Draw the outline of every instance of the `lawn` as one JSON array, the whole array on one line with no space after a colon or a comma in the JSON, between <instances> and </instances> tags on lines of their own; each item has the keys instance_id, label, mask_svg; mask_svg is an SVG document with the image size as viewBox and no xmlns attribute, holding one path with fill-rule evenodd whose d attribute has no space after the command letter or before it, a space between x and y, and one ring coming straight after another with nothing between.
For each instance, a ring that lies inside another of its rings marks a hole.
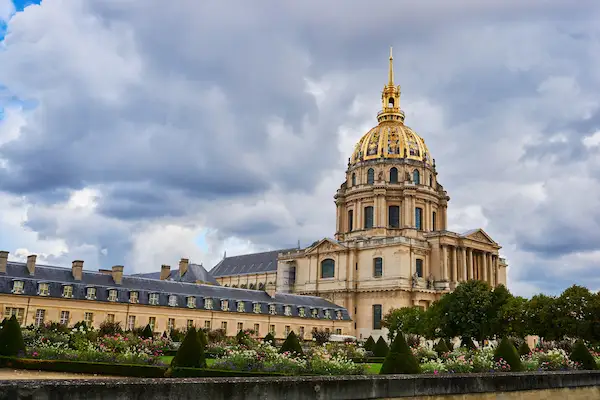
<instances>
[{"instance_id":1,"label":"lawn","mask_svg":"<svg viewBox=\"0 0 600 400\"><path fill-rule=\"evenodd\" d=\"M161 356L160 359L161 362L167 365L170 365L171 362L174 357L175 356ZM208 366L212 365L215 361L214 359L206 359L207 365Z\"/></svg>"}]
</instances>

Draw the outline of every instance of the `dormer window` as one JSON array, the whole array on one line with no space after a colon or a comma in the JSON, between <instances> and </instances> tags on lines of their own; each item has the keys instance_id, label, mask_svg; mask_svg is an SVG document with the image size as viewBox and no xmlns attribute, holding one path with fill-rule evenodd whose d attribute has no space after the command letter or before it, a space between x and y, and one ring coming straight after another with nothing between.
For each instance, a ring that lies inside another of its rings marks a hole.
<instances>
[{"instance_id":1,"label":"dormer window","mask_svg":"<svg viewBox=\"0 0 600 400\"><path fill-rule=\"evenodd\" d=\"M97 296L96 295L97 292L95 287L88 287L86 291L86 299L91 300L96 300Z\"/></svg>"},{"instance_id":2,"label":"dormer window","mask_svg":"<svg viewBox=\"0 0 600 400\"><path fill-rule=\"evenodd\" d=\"M157 293L151 293L149 296L149 304L152 305L159 305L159 294Z\"/></svg>"},{"instance_id":3,"label":"dormer window","mask_svg":"<svg viewBox=\"0 0 600 400\"><path fill-rule=\"evenodd\" d=\"M139 303L139 293L136 291L131 291L129 295L129 302L133 304L135 304Z\"/></svg>"},{"instance_id":4,"label":"dormer window","mask_svg":"<svg viewBox=\"0 0 600 400\"><path fill-rule=\"evenodd\" d=\"M254 303L253 306L253 312L256 313L261 313L261 307L260 303Z\"/></svg>"},{"instance_id":5,"label":"dormer window","mask_svg":"<svg viewBox=\"0 0 600 400\"><path fill-rule=\"evenodd\" d=\"M336 313L336 319L338 320L342 320L343 318L343 314L341 310L337 310Z\"/></svg>"},{"instance_id":6,"label":"dormer window","mask_svg":"<svg viewBox=\"0 0 600 400\"><path fill-rule=\"evenodd\" d=\"M214 309L213 308L213 299L209 298L205 298L204 301L204 308L210 310Z\"/></svg>"},{"instance_id":7,"label":"dormer window","mask_svg":"<svg viewBox=\"0 0 600 400\"><path fill-rule=\"evenodd\" d=\"M221 300L221 310L224 311L228 311L229 309L229 301L227 300Z\"/></svg>"},{"instance_id":8,"label":"dormer window","mask_svg":"<svg viewBox=\"0 0 600 400\"><path fill-rule=\"evenodd\" d=\"M118 291L115 289L110 289L108 292L108 301L113 302L117 302L118 300Z\"/></svg>"},{"instance_id":9,"label":"dormer window","mask_svg":"<svg viewBox=\"0 0 600 400\"><path fill-rule=\"evenodd\" d=\"M269 314L274 315L278 314L277 313L276 309L276 305L274 304L270 304L269 307Z\"/></svg>"},{"instance_id":10,"label":"dormer window","mask_svg":"<svg viewBox=\"0 0 600 400\"><path fill-rule=\"evenodd\" d=\"M305 312L305 308L303 307L299 307L298 309L298 313L299 317L304 317L306 316Z\"/></svg>"},{"instance_id":11,"label":"dormer window","mask_svg":"<svg viewBox=\"0 0 600 400\"><path fill-rule=\"evenodd\" d=\"M177 296L175 295L169 295L168 304L169 306L173 307L177 306Z\"/></svg>"},{"instance_id":12,"label":"dormer window","mask_svg":"<svg viewBox=\"0 0 600 400\"><path fill-rule=\"evenodd\" d=\"M327 319L331 319L331 311L329 309L325 309L324 312L324 318Z\"/></svg>"},{"instance_id":13,"label":"dormer window","mask_svg":"<svg viewBox=\"0 0 600 400\"><path fill-rule=\"evenodd\" d=\"M48 296L49 294L49 284L47 283L39 283L38 291L38 295L43 296Z\"/></svg>"},{"instance_id":14,"label":"dormer window","mask_svg":"<svg viewBox=\"0 0 600 400\"><path fill-rule=\"evenodd\" d=\"M313 308L312 310L311 308L311 313L313 318L318 318L318 309Z\"/></svg>"},{"instance_id":15,"label":"dormer window","mask_svg":"<svg viewBox=\"0 0 600 400\"><path fill-rule=\"evenodd\" d=\"M287 304L284 308L284 315L287 316L291 316L292 314L292 307L288 305Z\"/></svg>"},{"instance_id":16,"label":"dormer window","mask_svg":"<svg viewBox=\"0 0 600 400\"><path fill-rule=\"evenodd\" d=\"M240 312L245 312L245 305L243 301L239 301L237 304L237 311Z\"/></svg>"},{"instance_id":17,"label":"dormer window","mask_svg":"<svg viewBox=\"0 0 600 400\"><path fill-rule=\"evenodd\" d=\"M14 294L22 294L24 291L24 282L22 281L16 280L18 281L13 281L13 285L12 292Z\"/></svg>"},{"instance_id":18,"label":"dormer window","mask_svg":"<svg viewBox=\"0 0 600 400\"><path fill-rule=\"evenodd\" d=\"M63 288L62 297L65 298L72 298L73 296L73 287L70 285L64 285Z\"/></svg>"},{"instance_id":19,"label":"dormer window","mask_svg":"<svg viewBox=\"0 0 600 400\"><path fill-rule=\"evenodd\" d=\"M190 308L196 308L196 298L194 296L190 296L188 297L187 298L187 307Z\"/></svg>"}]
</instances>

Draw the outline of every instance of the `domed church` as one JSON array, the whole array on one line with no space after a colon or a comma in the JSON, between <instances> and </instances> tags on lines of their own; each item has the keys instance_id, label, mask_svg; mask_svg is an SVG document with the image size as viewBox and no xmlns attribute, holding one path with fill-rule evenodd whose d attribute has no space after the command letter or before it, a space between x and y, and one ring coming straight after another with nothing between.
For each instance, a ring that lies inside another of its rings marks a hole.
<instances>
[{"instance_id":1,"label":"domed church","mask_svg":"<svg viewBox=\"0 0 600 400\"><path fill-rule=\"evenodd\" d=\"M506 283L506 261L498 255L501 246L480 228L461 233L447 231L447 209L450 198L439 181L435 162L423 138L405 124L405 115L400 106L401 90L394 82L392 53L390 48L388 79L381 96L381 109L377 114L377 125L360 138L349 159L344 181L334 196L336 208L336 228L334 238L325 238L304 249L290 249L223 258L210 272L222 286L261 288L286 293L319 296L347 309L354 322L353 334L358 338L385 335L381 323L383 316L392 308L415 306L426 308L443 294L452 290L461 282L472 279L486 281L492 286Z\"/></svg>"}]
</instances>

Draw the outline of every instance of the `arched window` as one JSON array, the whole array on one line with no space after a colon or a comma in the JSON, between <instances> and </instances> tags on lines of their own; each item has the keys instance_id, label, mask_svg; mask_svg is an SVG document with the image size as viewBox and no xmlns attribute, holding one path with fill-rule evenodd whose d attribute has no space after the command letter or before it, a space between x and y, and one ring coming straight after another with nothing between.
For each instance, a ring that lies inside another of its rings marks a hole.
<instances>
[{"instance_id":1,"label":"arched window","mask_svg":"<svg viewBox=\"0 0 600 400\"><path fill-rule=\"evenodd\" d=\"M413 183L418 185L419 183L420 185L420 175L419 171L415 169L413 172Z\"/></svg>"},{"instance_id":2,"label":"arched window","mask_svg":"<svg viewBox=\"0 0 600 400\"><path fill-rule=\"evenodd\" d=\"M381 257L377 257L373 259L373 276L376 277L381 277L383 273L383 260Z\"/></svg>"},{"instance_id":3,"label":"arched window","mask_svg":"<svg viewBox=\"0 0 600 400\"><path fill-rule=\"evenodd\" d=\"M374 170L371 168L370 168L367 173L367 184L374 184Z\"/></svg>"},{"instance_id":4,"label":"arched window","mask_svg":"<svg viewBox=\"0 0 600 400\"><path fill-rule=\"evenodd\" d=\"M335 273L335 261L332 259L326 259L321 262L321 278L333 278Z\"/></svg>"},{"instance_id":5,"label":"arched window","mask_svg":"<svg viewBox=\"0 0 600 400\"><path fill-rule=\"evenodd\" d=\"M354 173L352 173L351 180L351 186L355 186L356 184L356 174Z\"/></svg>"},{"instance_id":6,"label":"arched window","mask_svg":"<svg viewBox=\"0 0 600 400\"><path fill-rule=\"evenodd\" d=\"M388 106L389 108L393 108L394 106L394 98L390 97L388 100Z\"/></svg>"},{"instance_id":7,"label":"arched window","mask_svg":"<svg viewBox=\"0 0 600 400\"><path fill-rule=\"evenodd\" d=\"M390 169L389 179L390 183L398 183L398 172L397 168L394 167Z\"/></svg>"},{"instance_id":8,"label":"arched window","mask_svg":"<svg viewBox=\"0 0 600 400\"><path fill-rule=\"evenodd\" d=\"M431 173L429 176L429 186L432 187L433 187L433 176Z\"/></svg>"},{"instance_id":9,"label":"arched window","mask_svg":"<svg viewBox=\"0 0 600 400\"><path fill-rule=\"evenodd\" d=\"M432 230L435 231L436 231L436 219L437 215L435 211L433 212L432 213Z\"/></svg>"},{"instance_id":10,"label":"arched window","mask_svg":"<svg viewBox=\"0 0 600 400\"><path fill-rule=\"evenodd\" d=\"M415 207L415 226L417 230L422 230L422 212L423 212L422 208L417 207L416 209Z\"/></svg>"},{"instance_id":11,"label":"arched window","mask_svg":"<svg viewBox=\"0 0 600 400\"><path fill-rule=\"evenodd\" d=\"M396 205L392 205L388 207L388 224L390 228L399 228L400 222L400 207Z\"/></svg>"},{"instance_id":12,"label":"arched window","mask_svg":"<svg viewBox=\"0 0 600 400\"><path fill-rule=\"evenodd\" d=\"M348 213L348 230L350 233L353 229L353 210L349 210Z\"/></svg>"},{"instance_id":13,"label":"arched window","mask_svg":"<svg viewBox=\"0 0 600 400\"><path fill-rule=\"evenodd\" d=\"M423 276L423 260L421 259L416 259L416 273L418 277L422 278Z\"/></svg>"},{"instance_id":14,"label":"arched window","mask_svg":"<svg viewBox=\"0 0 600 400\"><path fill-rule=\"evenodd\" d=\"M368 229L373 228L373 206L368 206L364 208L364 229Z\"/></svg>"}]
</instances>

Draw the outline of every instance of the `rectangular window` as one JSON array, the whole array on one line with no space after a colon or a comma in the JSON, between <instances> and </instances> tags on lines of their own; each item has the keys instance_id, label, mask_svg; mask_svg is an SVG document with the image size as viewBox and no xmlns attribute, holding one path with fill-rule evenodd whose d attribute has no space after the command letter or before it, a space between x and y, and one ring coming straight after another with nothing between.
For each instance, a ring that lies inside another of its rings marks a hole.
<instances>
[{"instance_id":1,"label":"rectangular window","mask_svg":"<svg viewBox=\"0 0 600 400\"><path fill-rule=\"evenodd\" d=\"M106 321L110 323L114 323L115 321L115 314L108 314L106 320Z\"/></svg>"},{"instance_id":2,"label":"rectangular window","mask_svg":"<svg viewBox=\"0 0 600 400\"><path fill-rule=\"evenodd\" d=\"M254 325L254 330L257 335L260 333L260 324L256 323Z\"/></svg>"},{"instance_id":3,"label":"rectangular window","mask_svg":"<svg viewBox=\"0 0 600 400\"><path fill-rule=\"evenodd\" d=\"M205 305L205 309L213 309L213 299L211 298L206 298L204 299Z\"/></svg>"},{"instance_id":4,"label":"rectangular window","mask_svg":"<svg viewBox=\"0 0 600 400\"><path fill-rule=\"evenodd\" d=\"M311 314L313 318L318 318L318 313L319 313L318 309L311 309Z\"/></svg>"},{"instance_id":5,"label":"rectangular window","mask_svg":"<svg viewBox=\"0 0 600 400\"><path fill-rule=\"evenodd\" d=\"M299 336L302 340L304 337L305 332L305 328L304 326L300 326L299 329Z\"/></svg>"},{"instance_id":6,"label":"rectangular window","mask_svg":"<svg viewBox=\"0 0 600 400\"><path fill-rule=\"evenodd\" d=\"M177 301L177 296L175 295L169 295L168 304L169 306L173 307L177 306L178 302Z\"/></svg>"},{"instance_id":7,"label":"rectangular window","mask_svg":"<svg viewBox=\"0 0 600 400\"><path fill-rule=\"evenodd\" d=\"M205 320L204 323L204 328L207 329L211 329L211 321L209 320Z\"/></svg>"},{"instance_id":8,"label":"rectangular window","mask_svg":"<svg viewBox=\"0 0 600 400\"><path fill-rule=\"evenodd\" d=\"M194 326L194 321L192 319L188 319L187 322L187 329L189 329Z\"/></svg>"},{"instance_id":9,"label":"rectangular window","mask_svg":"<svg viewBox=\"0 0 600 400\"><path fill-rule=\"evenodd\" d=\"M243 324L242 322L238 322L237 325L237 332L239 332L243 330Z\"/></svg>"},{"instance_id":10,"label":"rectangular window","mask_svg":"<svg viewBox=\"0 0 600 400\"><path fill-rule=\"evenodd\" d=\"M88 327L92 327L93 325L93 313L91 312L85 312L84 315L84 321Z\"/></svg>"},{"instance_id":11,"label":"rectangular window","mask_svg":"<svg viewBox=\"0 0 600 400\"><path fill-rule=\"evenodd\" d=\"M399 228L400 226L400 207L396 205L392 205L388 207L388 224L390 228Z\"/></svg>"},{"instance_id":12,"label":"rectangular window","mask_svg":"<svg viewBox=\"0 0 600 400\"><path fill-rule=\"evenodd\" d=\"M337 335L341 335L342 333L342 329L340 328L336 328L336 333Z\"/></svg>"},{"instance_id":13,"label":"rectangular window","mask_svg":"<svg viewBox=\"0 0 600 400\"><path fill-rule=\"evenodd\" d=\"M195 308L196 306L196 298L192 296L191 296L187 298L187 307L190 308Z\"/></svg>"},{"instance_id":14,"label":"rectangular window","mask_svg":"<svg viewBox=\"0 0 600 400\"><path fill-rule=\"evenodd\" d=\"M287 305L284 308L284 315L287 316L291 316L292 314L292 307Z\"/></svg>"},{"instance_id":15,"label":"rectangular window","mask_svg":"<svg viewBox=\"0 0 600 400\"><path fill-rule=\"evenodd\" d=\"M13 282L13 286L12 293L15 294L22 294L24 290L24 282L22 281L15 281Z\"/></svg>"},{"instance_id":16,"label":"rectangular window","mask_svg":"<svg viewBox=\"0 0 600 400\"><path fill-rule=\"evenodd\" d=\"M108 293L108 301L115 302L118 300L118 291L115 289L110 289Z\"/></svg>"},{"instance_id":17,"label":"rectangular window","mask_svg":"<svg viewBox=\"0 0 600 400\"><path fill-rule=\"evenodd\" d=\"M260 303L254 303L253 306L253 312L256 313L261 313L261 307Z\"/></svg>"},{"instance_id":18,"label":"rectangular window","mask_svg":"<svg viewBox=\"0 0 600 400\"><path fill-rule=\"evenodd\" d=\"M156 317L149 317L149 321L148 324L153 332L154 330L155 332L156 324Z\"/></svg>"},{"instance_id":19,"label":"rectangular window","mask_svg":"<svg viewBox=\"0 0 600 400\"><path fill-rule=\"evenodd\" d=\"M227 321L222 321L221 324L221 329L225 331L227 334Z\"/></svg>"},{"instance_id":20,"label":"rectangular window","mask_svg":"<svg viewBox=\"0 0 600 400\"><path fill-rule=\"evenodd\" d=\"M348 213L348 230L350 233L353 229L353 210L349 210Z\"/></svg>"},{"instance_id":21,"label":"rectangular window","mask_svg":"<svg viewBox=\"0 0 600 400\"><path fill-rule=\"evenodd\" d=\"M19 323L19 325L23 325L24 313L25 308L21 308L7 307L4 316L5 318L9 318L13 316L14 315Z\"/></svg>"},{"instance_id":22,"label":"rectangular window","mask_svg":"<svg viewBox=\"0 0 600 400\"><path fill-rule=\"evenodd\" d=\"M364 229L368 229L373 228L374 221L373 218L374 215L373 210L374 212L373 206L368 206L364 208Z\"/></svg>"},{"instance_id":23,"label":"rectangular window","mask_svg":"<svg viewBox=\"0 0 600 400\"><path fill-rule=\"evenodd\" d=\"M269 327L269 333L272 333L270 334L275 335L275 325L273 324L272 323Z\"/></svg>"},{"instance_id":24,"label":"rectangular window","mask_svg":"<svg viewBox=\"0 0 600 400\"><path fill-rule=\"evenodd\" d=\"M221 300L221 310L224 311L228 311L229 309L229 301L227 300Z\"/></svg>"},{"instance_id":25,"label":"rectangular window","mask_svg":"<svg viewBox=\"0 0 600 400\"><path fill-rule=\"evenodd\" d=\"M329 309L325 309L324 312L324 318L327 319L331 319L331 311Z\"/></svg>"},{"instance_id":26,"label":"rectangular window","mask_svg":"<svg viewBox=\"0 0 600 400\"><path fill-rule=\"evenodd\" d=\"M60 324L63 325L68 325L69 321L70 313L69 311L61 311L60 318Z\"/></svg>"},{"instance_id":27,"label":"rectangular window","mask_svg":"<svg viewBox=\"0 0 600 400\"><path fill-rule=\"evenodd\" d=\"M377 278L382 277L383 273L383 259L380 257L376 257L373 262L374 264L373 268L374 268L373 272L373 276Z\"/></svg>"},{"instance_id":28,"label":"rectangular window","mask_svg":"<svg viewBox=\"0 0 600 400\"><path fill-rule=\"evenodd\" d=\"M45 314L45 310L43 309L38 309L36 310L35 321L35 326L38 327L42 326L44 324Z\"/></svg>"},{"instance_id":29,"label":"rectangular window","mask_svg":"<svg viewBox=\"0 0 600 400\"><path fill-rule=\"evenodd\" d=\"M289 335L291 331L291 327L288 325L286 325L285 328L284 333L286 337L289 336Z\"/></svg>"},{"instance_id":30,"label":"rectangular window","mask_svg":"<svg viewBox=\"0 0 600 400\"><path fill-rule=\"evenodd\" d=\"M373 330L377 330L381 329L382 311L382 305L376 304L377 305L373 305Z\"/></svg>"},{"instance_id":31,"label":"rectangular window","mask_svg":"<svg viewBox=\"0 0 600 400\"><path fill-rule=\"evenodd\" d=\"M135 304L139 303L139 294L137 291L133 291L131 292L130 293L130 303Z\"/></svg>"},{"instance_id":32,"label":"rectangular window","mask_svg":"<svg viewBox=\"0 0 600 400\"><path fill-rule=\"evenodd\" d=\"M243 301L239 301L237 304L237 311L240 312L245 312L245 305Z\"/></svg>"},{"instance_id":33,"label":"rectangular window","mask_svg":"<svg viewBox=\"0 0 600 400\"><path fill-rule=\"evenodd\" d=\"M41 296L48 296L49 294L49 284L47 283L40 283L39 285L38 294Z\"/></svg>"},{"instance_id":34,"label":"rectangular window","mask_svg":"<svg viewBox=\"0 0 600 400\"><path fill-rule=\"evenodd\" d=\"M159 294L157 293L151 293L149 296L149 304L152 305L159 305Z\"/></svg>"},{"instance_id":35,"label":"rectangular window","mask_svg":"<svg viewBox=\"0 0 600 400\"><path fill-rule=\"evenodd\" d=\"M73 287L69 285L65 285L67 286L63 286L63 291L62 296L65 298L72 298L73 296Z\"/></svg>"},{"instance_id":36,"label":"rectangular window","mask_svg":"<svg viewBox=\"0 0 600 400\"><path fill-rule=\"evenodd\" d=\"M304 317L306 316L305 312L305 308L303 307L299 307L298 309L298 313L299 317Z\"/></svg>"},{"instance_id":37,"label":"rectangular window","mask_svg":"<svg viewBox=\"0 0 600 400\"><path fill-rule=\"evenodd\" d=\"M433 212L432 215L432 230L435 231L437 230L436 225L437 227L436 222L436 216L437 216L436 212Z\"/></svg>"},{"instance_id":38,"label":"rectangular window","mask_svg":"<svg viewBox=\"0 0 600 400\"><path fill-rule=\"evenodd\" d=\"M135 329L136 317L134 316L128 316L127 329L128 331L132 331Z\"/></svg>"},{"instance_id":39,"label":"rectangular window","mask_svg":"<svg viewBox=\"0 0 600 400\"><path fill-rule=\"evenodd\" d=\"M276 314L276 305L274 304L270 304L269 307L269 314L274 315Z\"/></svg>"},{"instance_id":40,"label":"rectangular window","mask_svg":"<svg viewBox=\"0 0 600 400\"><path fill-rule=\"evenodd\" d=\"M88 287L86 293L86 299L91 300L95 300L96 298L96 288L92 287Z\"/></svg>"},{"instance_id":41,"label":"rectangular window","mask_svg":"<svg viewBox=\"0 0 600 400\"><path fill-rule=\"evenodd\" d=\"M324 260L321 263L321 278L325 279L330 278L334 278L335 274L335 260L329 258Z\"/></svg>"},{"instance_id":42,"label":"rectangular window","mask_svg":"<svg viewBox=\"0 0 600 400\"><path fill-rule=\"evenodd\" d=\"M416 209L415 207L415 228L418 230L422 230L422 208L417 207Z\"/></svg>"},{"instance_id":43,"label":"rectangular window","mask_svg":"<svg viewBox=\"0 0 600 400\"><path fill-rule=\"evenodd\" d=\"M168 321L168 331L170 331L174 329L175 327L175 319L173 318L169 318Z\"/></svg>"},{"instance_id":44,"label":"rectangular window","mask_svg":"<svg viewBox=\"0 0 600 400\"><path fill-rule=\"evenodd\" d=\"M422 278L423 276L423 260L421 259L416 259L416 273L418 277Z\"/></svg>"}]
</instances>

